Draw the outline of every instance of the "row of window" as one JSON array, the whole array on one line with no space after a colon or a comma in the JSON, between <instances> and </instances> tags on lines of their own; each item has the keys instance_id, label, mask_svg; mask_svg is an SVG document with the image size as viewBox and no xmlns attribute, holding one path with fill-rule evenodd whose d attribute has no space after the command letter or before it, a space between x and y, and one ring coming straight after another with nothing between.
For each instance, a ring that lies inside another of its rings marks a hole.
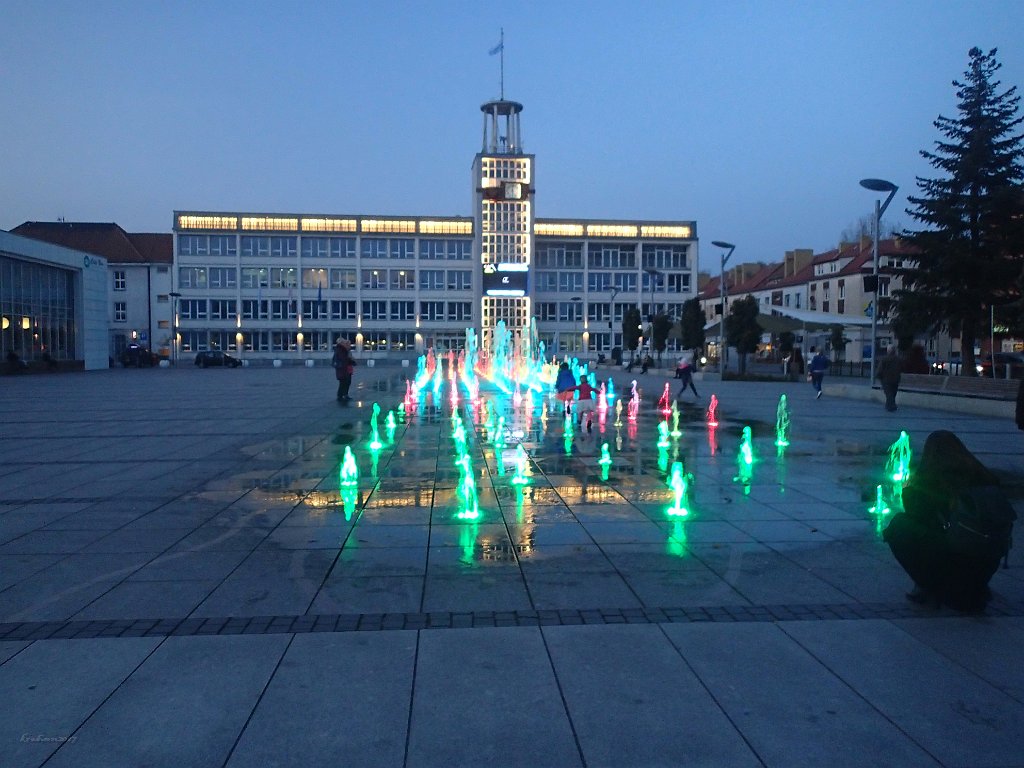
<instances>
[{"instance_id":1,"label":"row of window","mask_svg":"<svg viewBox=\"0 0 1024 768\"><path fill-rule=\"evenodd\" d=\"M628 269L637 267L637 244L601 244L589 243L587 250L587 266L591 269ZM653 244L645 243L640 245L640 264L643 269L689 269L688 245L674 244ZM535 263L538 267L565 268L583 268L583 247L581 242L537 242Z\"/></svg>"},{"instance_id":2,"label":"row of window","mask_svg":"<svg viewBox=\"0 0 1024 768\"><path fill-rule=\"evenodd\" d=\"M242 288L252 289L265 288L295 288L300 284L305 289L315 290L330 289L354 289L358 287L369 290L414 290L418 285L421 290L470 290L472 286L472 271L465 269L392 269L311 268L243 267L240 271ZM232 267L191 266L178 268L178 287L184 289L234 289L239 286L238 271Z\"/></svg>"},{"instance_id":3,"label":"row of window","mask_svg":"<svg viewBox=\"0 0 1024 768\"><path fill-rule=\"evenodd\" d=\"M415 321L417 317L416 307L419 306L419 319L426 321L472 321L473 302L468 301L435 301L331 300L319 301L284 299L261 300L257 299L243 299L238 306L234 300L208 299L182 299L179 304L179 321L214 320L233 321L240 317L245 320L274 320L297 319L299 311L306 320L356 320L359 312L364 320L392 320Z\"/></svg>"},{"instance_id":4,"label":"row of window","mask_svg":"<svg viewBox=\"0 0 1024 768\"><path fill-rule=\"evenodd\" d=\"M613 290L623 293L637 293L639 283L641 293L653 290L672 293L685 293L691 290L691 276L689 272L682 273L662 274L640 273L639 280L636 272L589 272L587 276L587 291L593 293L609 292ZM533 276L535 290L539 292L583 292L584 278L583 272L571 271L552 271L538 270Z\"/></svg>"},{"instance_id":5,"label":"row of window","mask_svg":"<svg viewBox=\"0 0 1024 768\"><path fill-rule=\"evenodd\" d=\"M355 345L355 333L348 331L309 330L301 331L291 328L272 330L247 330L241 333L241 352L299 352L301 335L301 351L330 353L338 339L344 338ZM180 331L180 352L185 353L212 350L222 350L239 353L238 334L232 331L201 329L189 329ZM364 351L403 351L415 349L415 333L406 331L362 331Z\"/></svg>"},{"instance_id":6,"label":"row of window","mask_svg":"<svg viewBox=\"0 0 1024 768\"><path fill-rule=\"evenodd\" d=\"M247 258L275 257L295 258L300 250L303 258L356 258L358 241L353 237L305 237L299 238L292 236L241 236L217 235L202 235L180 234L177 239L179 256L237 256L240 250L241 256ZM416 255L416 240L412 238L388 238L363 237L358 248L363 258L384 258L413 259ZM419 239L419 259L471 260L472 256L472 239L428 239Z\"/></svg>"},{"instance_id":7,"label":"row of window","mask_svg":"<svg viewBox=\"0 0 1024 768\"><path fill-rule=\"evenodd\" d=\"M564 302L550 302L541 301L533 303L533 313L539 322L571 322L583 320L585 306L587 319L592 322L621 322L626 312L637 307L632 303L615 303L613 315L610 311L609 304L603 303ZM655 314L663 313L670 317L678 318L682 316L682 304L657 302L654 305ZM646 303L641 309L641 313L645 318L652 306Z\"/></svg>"}]
</instances>

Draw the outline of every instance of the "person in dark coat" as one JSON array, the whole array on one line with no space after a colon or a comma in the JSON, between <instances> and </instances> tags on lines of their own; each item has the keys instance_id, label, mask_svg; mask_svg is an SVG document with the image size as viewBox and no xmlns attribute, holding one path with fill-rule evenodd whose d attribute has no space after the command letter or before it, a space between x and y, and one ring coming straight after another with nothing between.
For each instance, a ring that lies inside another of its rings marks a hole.
<instances>
[{"instance_id":1,"label":"person in dark coat","mask_svg":"<svg viewBox=\"0 0 1024 768\"><path fill-rule=\"evenodd\" d=\"M886 400L885 406L886 410L892 412L897 410L896 399L901 377L902 367L902 361L896 353L894 348L890 348L887 354L880 361L875 377L880 381Z\"/></svg>"},{"instance_id":2,"label":"person in dark coat","mask_svg":"<svg viewBox=\"0 0 1024 768\"><path fill-rule=\"evenodd\" d=\"M946 544L945 527L959 491L967 487L999 485L999 479L975 457L951 431L935 431L927 437L919 465L902 493L904 511L894 516L882 534L895 557L914 582L915 588L906 595L913 602L946 605L965 611L981 611L989 599L988 583L998 567L1000 556L977 558L951 552Z\"/></svg>"},{"instance_id":3,"label":"person in dark coat","mask_svg":"<svg viewBox=\"0 0 1024 768\"><path fill-rule=\"evenodd\" d=\"M352 356L350 342L345 339L339 339L336 344L332 359L332 363L338 383L337 398L338 402L345 402L350 399L349 392L356 362Z\"/></svg>"}]
</instances>

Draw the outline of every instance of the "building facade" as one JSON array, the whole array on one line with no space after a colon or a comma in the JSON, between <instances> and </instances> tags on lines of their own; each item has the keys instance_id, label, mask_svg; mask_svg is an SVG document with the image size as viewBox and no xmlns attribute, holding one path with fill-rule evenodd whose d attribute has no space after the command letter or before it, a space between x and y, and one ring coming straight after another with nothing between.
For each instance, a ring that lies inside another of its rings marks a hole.
<instances>
[{"instance_id":1,"label":"building facade","mask_svg":"<svg viewBox=\"0 0 1024 768\"><path fill-rule=\"evenodd\" d=\"M428 348L461 349L467 327L475 330L486 350L492 330L500 320L516 335L535 317L534 331L549 351L600 354L622 345L621 319L628 308L639 307L645 316L663 311L678 319L683 302L696 296L697 235L694 221L547 219L535 217L535 157L523 152L520 121L521 104L502 99L483 104L483 144L472 165L473 212L471 216L378 215L201 211L175 211L173 223L174 278L172 336L177 338L176 354L187 356L209 348L231 351L250 359L297 359L326 356L339 336L351 340L359 354L370 356L412 356Z\"/></svg>"},{"instance_id":2,"label":"building facade","mask_svg":"<svg viewBox=\"0 0 1024 768\"><path fill-rule=\"evenodd\" d=\"M104 259L91 254L0 231L0 360L12 355L25 362L46 360L78 362L87 370L108 368L107 333L107 265Z\"/></svg>"}]
</instances>

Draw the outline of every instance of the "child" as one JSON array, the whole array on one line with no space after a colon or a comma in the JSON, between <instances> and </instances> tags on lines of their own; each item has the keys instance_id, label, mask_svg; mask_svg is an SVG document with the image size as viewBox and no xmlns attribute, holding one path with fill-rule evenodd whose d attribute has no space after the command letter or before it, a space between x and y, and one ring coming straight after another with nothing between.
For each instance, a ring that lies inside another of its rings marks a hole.
<instances>
[{"instance_id":1,"label":"child","mask_svg":"<svg viewBox=\"0 0 1024 768\"><path fill-rule=\"evenodd\" d=\"M555 381L556 397L565 405L565 413L567 417L571 414L571 406L577 384L575 377L569 367L568 363L563 362L560 367Z\"/></svg>"},{"instance_id":2,"label":"child","mask_svg":"<svg viewBox=\"0 0 1024 768\"><path fill-rule=\"evenodd\" d=\"M592 416L596 407L596 403L594 397L594 389L587 378L583 377L575 389L579 394L579 399L577 403L577 411L581 425L583 422L583 414L587 413L587 432L592 432Z\"/></svg>"}]
</instances>

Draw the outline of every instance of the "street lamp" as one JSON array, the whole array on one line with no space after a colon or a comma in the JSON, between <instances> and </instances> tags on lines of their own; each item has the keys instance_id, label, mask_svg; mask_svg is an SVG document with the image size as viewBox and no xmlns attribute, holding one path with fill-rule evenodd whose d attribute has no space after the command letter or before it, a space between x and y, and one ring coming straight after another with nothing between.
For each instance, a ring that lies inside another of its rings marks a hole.
<instances>
[{"instance_id":1,"label":"street lamp","mask_svg":"<svg viewBox=\"0 0 1024 768\"><path fill-rule=\"evenodd\" d=\"M724 249L728 249L728 253L721 254L720 273L720 308L719 331L719 372L720 376L724 376L725 355L724 338L725 304L726 291L724 275L724 269L736 246L730 243L722 241L712 241L713 246Z\"/></svg>"},{"instance_id":2,"label":"street lamp","mask_svg":"<svg viewBox=\"0 0 1024 768\"><path fill-rule=\"evenodd\" d=\"M178 300L181 295L179 292L171 292L167 295L172 299L172 349L172 364L176 366L177 358L177 350L178 342L177 338L178 332L177 326L178 318Z\"/></svg>"},{"instance_id":3,"label":"street lamp","mask_svg":"<svg viewBox=\"0 0 1024 768\"><path fill-rule=\"evenodd\" d=\"M875 378L876 366L877 331L877 319L879 312L878 301L880 218L894 197L898 189L897 185L885 180L869 178L859 181L860 185L869 190L879 192L887 192L888 196L883 204L878 198L875 203L874 230L872 256L873 266L872 291L874 295L873 302L871 340L870 374L869 387L873 387Z\"/></svg>"},{"instance_id":4,"label":"street lamp","mask_svg":"<svg viewBox=\"0 0 1024 768\"><path fill-rule=\"evenodd\" d=\"M572 351L576 351L576 346L579 335L579 323L582 298L579 296L573 296L570 300L574 305L574 326L573 347Z\"/></svg>"}]
</instances>

